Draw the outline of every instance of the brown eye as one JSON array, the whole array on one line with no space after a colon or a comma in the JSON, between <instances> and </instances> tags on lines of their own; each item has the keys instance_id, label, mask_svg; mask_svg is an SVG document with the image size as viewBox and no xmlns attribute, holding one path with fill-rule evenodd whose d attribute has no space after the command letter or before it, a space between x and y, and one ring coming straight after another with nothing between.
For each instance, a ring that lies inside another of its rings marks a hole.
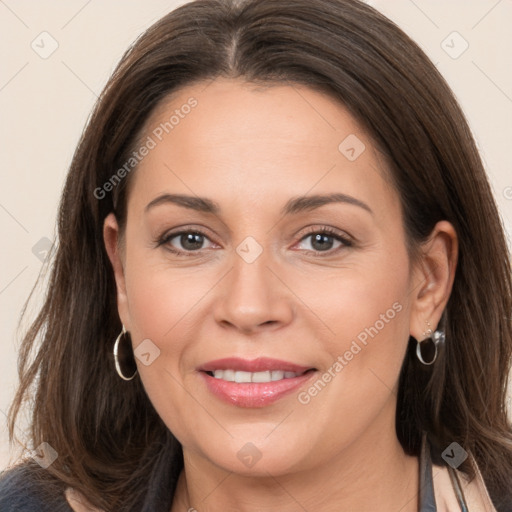
<instances>
[{"instance_id":1,"label":"brown eye","mask_svg":"<svg viewBox=\"0 0 512 512\"><path fill-rule=\"evenodd\" d=\"M199 233L187 233L181 234L172 238L178 238L180 245L186 250L196 250L201 249L204 241L203 239L204 237Z\"/></svg>"},{"instance_id":2,"label":"brown eye","mask_svg":"<svg viewBox=\"0 0 512 512\"><path fill-rule=\"evenodd\" d=\"M311 232L302 238L301 241L310 239L309 246L304 249L319 253L336 252L344 247L351 246L352 242L347 238L335 232L329 228L324 228L324 229Z\"/></svg>"},{"instance_id":3,"label":"brown eye","mask_svg":"<svg viewBox=\"0 0 512 512\"><path fill-rule=\"evenodd\" d=\"M204 245L205 241L210 239L205 234L199 231L182 231L168 234L161 238L156 246L164 245L169 251L179 255L186 255L191 253L198 252L205 248Z\"/></svg>"}]
</instances>

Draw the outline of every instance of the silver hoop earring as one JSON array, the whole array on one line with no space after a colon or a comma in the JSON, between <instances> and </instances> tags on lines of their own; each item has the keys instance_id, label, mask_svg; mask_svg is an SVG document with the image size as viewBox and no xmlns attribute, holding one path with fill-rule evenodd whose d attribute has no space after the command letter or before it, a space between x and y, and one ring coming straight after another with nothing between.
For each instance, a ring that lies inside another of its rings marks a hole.
<instances>
[{"instance_id":1,"label":"silver hoop earring","mask_svg":"<svg viewBox=\"0 0 512 512\"><path fill-rule=\"evenodd\" d=\"M425 337L424 340L417 342L416 353L417 357L422 364L427 366L432 365L436 361L438 353L438 345L444 343L445 339L445 335L444 331L438 330L434 332L432 330L429 322L426 321L428 327L426 332L423 333ZM430 340L434 346L434 353L430 361L426 361L423 357L421 349L422 344L427 340Z\"/></svg>"},{"instance_id":2,"label":"silver hoop earring","mask_svg":"<svg viewBox=\"0 0 512 512\"><path fill-rule=\"evenodd\" d=\"M120 377L124 380L128 381L133 379L137 373L136 364L134 358L130 356L130 350L127 350L124 343L120 345L121 339L124 341L125 340L126 330L123 324L122 330L115 342L113 351L116 371ZM127 370L132 372L135 367L135 370L131 376L132 377L126 377L121 367L121 363L122 364L129 369Z\"/></svg>"}]
</instances>

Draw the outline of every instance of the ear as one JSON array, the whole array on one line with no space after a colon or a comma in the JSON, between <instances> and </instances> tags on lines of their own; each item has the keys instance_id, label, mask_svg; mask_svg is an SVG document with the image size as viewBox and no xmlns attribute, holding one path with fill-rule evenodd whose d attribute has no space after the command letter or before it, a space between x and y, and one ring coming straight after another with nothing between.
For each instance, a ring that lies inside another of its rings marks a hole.
<instances>
[{"instance_id":1,"label":"ear","mask_svg":"<svg viewBox=\"0 0 512 512\"><path fill-rule=\"evenodd\" d=\"M458 240L456 232L451 223L443 220L437 223L427 241L422 244L420 257L414 266L411 284L411 309L410 334L416 339L420 341L424 339L428 321L433 331L437 327L450 296L454 280L458 257Z\"/></svg>"},{"instance_id":2,"label":"ear","mask_svg":"<svg viewBox=\"0 0 512 512\"><path fill-rule=\"evenodd\" d=\"M104 220L103 235L106 251L113 268L116 283L117 295L117 301L119 316L127 331L130 331L130 319L126 288L125 274L124 270L125 264L125 253L124 248L120 242L120 235L118 223L114 213L110 213Z\"/></svg>"}]
</instances>

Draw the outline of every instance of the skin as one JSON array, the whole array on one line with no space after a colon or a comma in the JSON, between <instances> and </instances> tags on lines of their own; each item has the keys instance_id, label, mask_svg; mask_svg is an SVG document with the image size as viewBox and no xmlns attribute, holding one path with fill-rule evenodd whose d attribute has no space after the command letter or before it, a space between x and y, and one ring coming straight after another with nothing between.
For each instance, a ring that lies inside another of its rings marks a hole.
<instances>
[{"instance_id":1,"label":"skin","mask_svg":"<svg viewBox=\"0 0 512 512\"><path fill-rule=\"evenodd\" d=\"M187 87L159 106L147 122L145 136L193 96L199 103L141 162L131 178L126 235L121 241L114 213L104 220L104 242L115 273L119 315L135 347L148 338L161 352L148 367L136 358L139 376L155 409L183 446L185 464L171 511L208 511L318 510L327 511L417 510L418 460L404 454L395 434L396 390L409 335L422 341L428 320L435 329L450 295L457 259L457 239L453 226L444 220L436 225L417 262L411 261L407 252L399 197L386 178L386 164L369 137L342 105L323 94L299 85L259 87L238 80L220 79ZM195 368L209 360L234 356L250 359L266 356L316 368L318 379L350 348L352 341L398 301L401 309L307 405L299 403L296 391L264 408L242 408L222 402L208 391ZM351 203L333 203L283 217L279 211L291 197L340 192L365 202L373 213ZM167 203L144 212L146 205L164 192L206 197L220 204L220 214L204 213ZM157 247L155 240L182 227L190 232L200 228L206 233L194 249L178 236ZM367 148L352 162L337 147L350 134L355 134ZM235 250L250 235L264 250L254 262L248 264ZM312 235L327 226L354 242L350 246L331 238L319 248ZM249 469L236 455L249 441L258 448L262 458ZM169 247L193 254L181 256L169 252Z\"/></svg>"}]
</instances>

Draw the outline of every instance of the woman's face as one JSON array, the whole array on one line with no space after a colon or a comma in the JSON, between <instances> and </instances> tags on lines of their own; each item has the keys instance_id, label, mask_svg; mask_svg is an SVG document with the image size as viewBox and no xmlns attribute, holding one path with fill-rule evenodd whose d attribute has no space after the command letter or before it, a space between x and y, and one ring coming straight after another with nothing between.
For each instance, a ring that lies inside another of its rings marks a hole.
<instances>
[{"instance_id":1,"label":"woman's face","mask_svg":"<svg viewBox=\"0 0 512 512\"><path fill-rule=\"evenodd\" d=\"M219 79L185 88L155 111L141 140L148 150L131 177L125 244L120 253L111 254L117 276L119 316L132 338L140 378L154 407L189 455L200 461L238 473L275 475L325 464L345 451L393 437L397 382L410 333L421 339L425 318L413 307L423 279L411 266L406 249L399 197L384 176L384 164L367 135L343 106L324 95L299 85L259 88L235 80ZM118 228L112 213L105 222L106 245Z\"/></svg>"}]
</instances>

